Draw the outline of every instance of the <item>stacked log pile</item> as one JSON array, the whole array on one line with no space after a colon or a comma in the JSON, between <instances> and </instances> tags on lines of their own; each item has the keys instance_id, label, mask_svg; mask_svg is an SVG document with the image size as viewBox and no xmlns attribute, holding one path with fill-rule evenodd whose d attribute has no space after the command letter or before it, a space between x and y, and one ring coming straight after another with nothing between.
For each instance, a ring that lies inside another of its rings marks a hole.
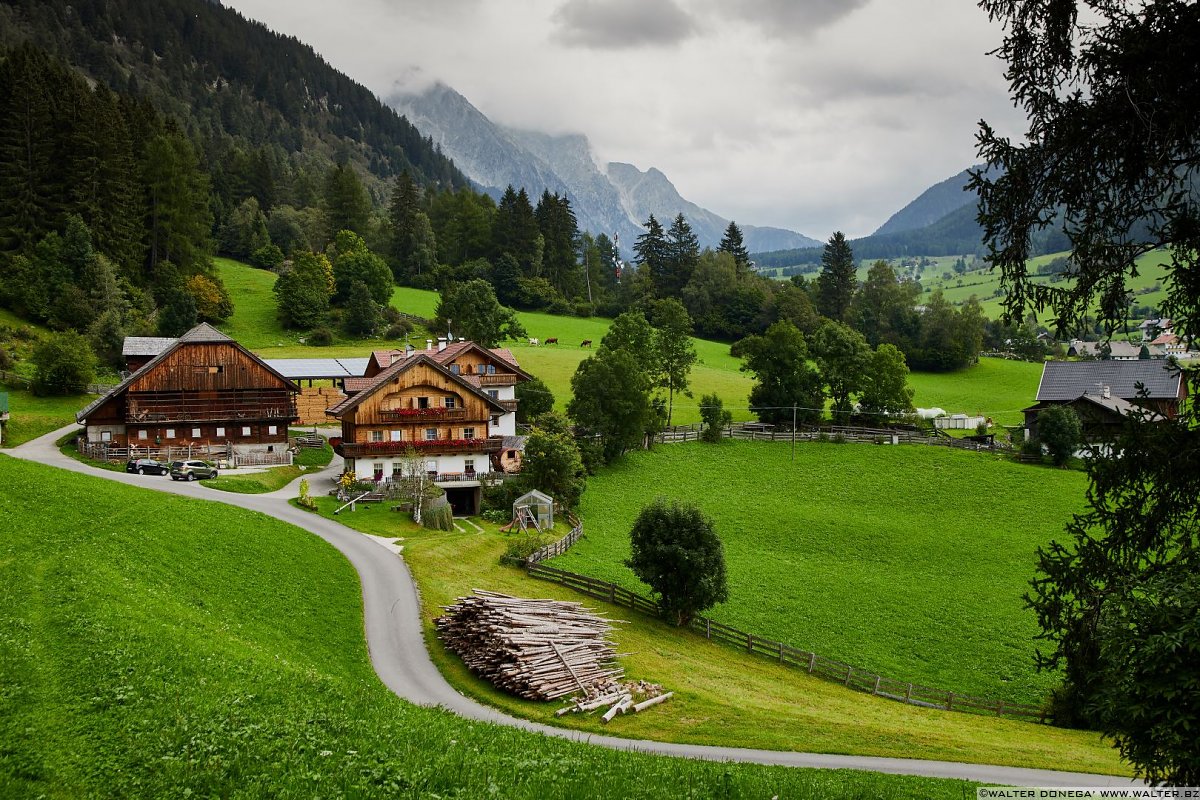
<instances>
[{"instance_id":1,"label":"stacked log pile","mask_svg":"<svg viewBox=\"0 0 1200 800\"><path fill-rule=\"evenodd\" d=\"M608 621L585 608L579 603L548 600L523 599L476 589L472 596L462 597L434 622L446 647L459 655L470 670L503 689L524 698L539 700L550 700L574 694L586 695L592 686L602 681L619 679L624 671L616 663L615 643L609 639L612 629Z\"/></svg>"}]
</instances>

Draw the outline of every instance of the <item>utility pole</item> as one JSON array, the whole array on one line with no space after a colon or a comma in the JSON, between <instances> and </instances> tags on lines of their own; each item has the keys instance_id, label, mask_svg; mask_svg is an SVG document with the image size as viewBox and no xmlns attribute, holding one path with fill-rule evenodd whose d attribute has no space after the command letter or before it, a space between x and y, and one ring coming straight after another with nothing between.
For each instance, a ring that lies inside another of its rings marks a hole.
<instances>
[{"instance_id":1,"label":"utility pole","mask_svg":"<svg viewBox=\"0 0 1200 800\"><path fill-rule=\"evenodd\" d=\"M792 437L791 456L791 460L793 463L795 459L796 437L796 417L797 407L795 403L793 403L792 410Z\"/></svg>"}]
</instances>

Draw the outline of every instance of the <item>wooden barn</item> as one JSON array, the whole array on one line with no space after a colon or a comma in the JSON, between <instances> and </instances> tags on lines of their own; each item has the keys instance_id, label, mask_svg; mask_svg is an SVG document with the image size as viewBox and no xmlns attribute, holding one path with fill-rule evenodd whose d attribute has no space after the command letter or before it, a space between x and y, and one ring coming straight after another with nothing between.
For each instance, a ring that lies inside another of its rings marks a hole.
<instances>
[{"instance_id":1,"label":"wooden barn","mask_svg":"<svg viewBox=\"0 0 1200 800\"><path fill-rule=\"evenodd\" d=\"M87 444L115 448L196 448L201 451L225 450L229 454L285 452L288 444L288 425L296 419L295 397L300 388L229 337L204 322L164 346L117 386L77 413L77 421L86 427Z\"/></svg>"}]
</instances>

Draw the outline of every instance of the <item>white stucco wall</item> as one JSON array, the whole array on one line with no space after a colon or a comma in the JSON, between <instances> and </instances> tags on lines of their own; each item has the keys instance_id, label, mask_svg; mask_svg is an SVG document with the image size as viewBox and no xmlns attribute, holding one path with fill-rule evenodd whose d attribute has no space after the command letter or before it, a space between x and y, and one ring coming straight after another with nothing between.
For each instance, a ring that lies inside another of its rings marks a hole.
<instances>
[{"instance_id":1,"label":"white stucco wall","mask_svg":"<svg viewBox=\"0 0 1200 800\"><path fill-rule=\"evenodd\" d=\"M474 469L476 473L486 473L491 471L490 457L485 453L471 454L435 455L424 456L423 460L434 463L432 469L439 473L460 473L466 470L465 462L469 459L474 459ZM373 479L376 464L383 464L383 478L391 477L396 466L403 470L403 457L390 456L360 457L355 458L355 474L361 479Z\"/></svg>"}]
</instances>

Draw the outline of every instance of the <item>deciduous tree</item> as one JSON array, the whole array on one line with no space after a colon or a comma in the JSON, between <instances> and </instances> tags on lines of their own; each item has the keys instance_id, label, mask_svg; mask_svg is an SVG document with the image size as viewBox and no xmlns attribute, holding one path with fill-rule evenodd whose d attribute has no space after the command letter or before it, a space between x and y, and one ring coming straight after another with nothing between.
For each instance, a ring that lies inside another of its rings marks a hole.
<instances>
[{"instance_id":1,"label":"deciduous tree","mask_svg":"<svg viewBox=\"0 0 1200 800\"><path fill-rule=\"evenodd\" d=\"M728 599L728 592L723 545L711 521L697 507L660 498L641 511L630 533L631 556L625 563L658 597L658 603L664 614L677 626L687 625L696 614Z\"/></svg>"},{"instance_id":2,"label":"deciduous tree","mask_svg":"<svg viewBox=\"0 0 1200 800\"><path fill-rule=\"evenodd\" d=\"M464 283L451 285L442 291L436 310L438 328L452 330L461 338L469 339L487 348L496 347L503 339L524 337L526 333L513 310L500 304L491 285L484 280L474 279Z\"/></svg>"}]
</instances>

